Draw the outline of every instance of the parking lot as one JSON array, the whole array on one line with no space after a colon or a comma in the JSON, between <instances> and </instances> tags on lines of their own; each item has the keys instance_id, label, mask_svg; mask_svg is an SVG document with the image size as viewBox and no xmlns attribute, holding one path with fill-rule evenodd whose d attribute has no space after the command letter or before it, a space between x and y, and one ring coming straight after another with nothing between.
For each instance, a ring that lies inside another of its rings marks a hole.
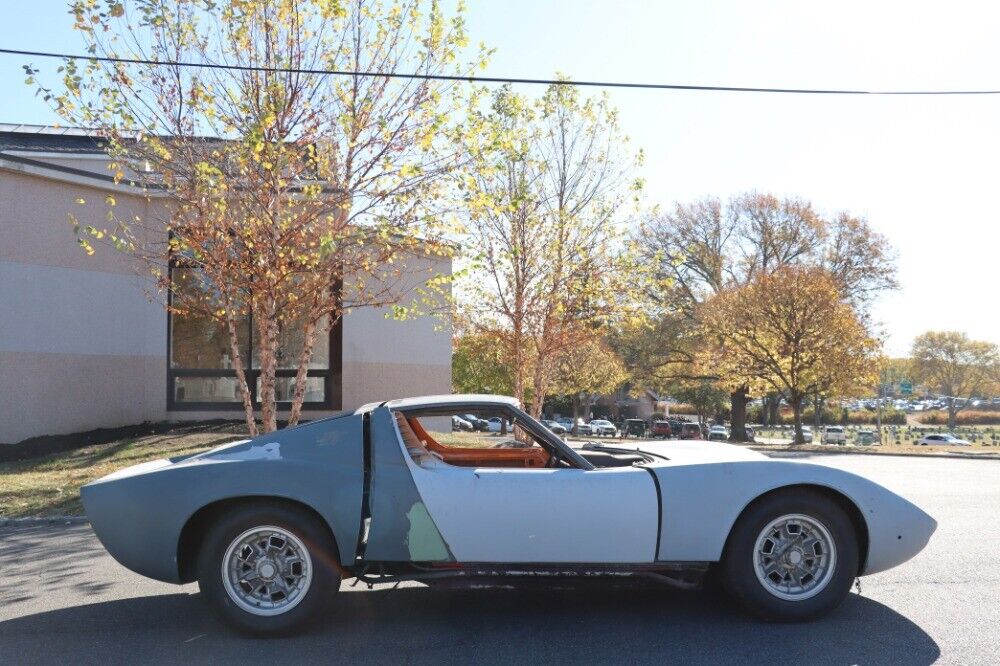
<instances>
[{"instance_id":1,"label":"parking lot","mask_svg":"<svg viewBox=\"0 0 1000 666\"><path fill-rule=\"evenodd\" d=\"M208 615L193 585L179 587L148 581L122 568L107 556L86 525L5 528L0 531L0 650L4 663L111 663L166 662L269 664L297 662L400 663L621 663L1000 664L1000 461L842 455L812 458L820 462L864 474L912 499L939 520L940 528L925 551L906 565L862 580L860 593L854 593L831 617L806 625L767 625L746 618L713 592L680 592L643 583L567 582L472 590L426 588L416 584L370 591L345 585L331 616L306 635L277 640L253 640L234 635Z\"/></svg>"}]
</instances>

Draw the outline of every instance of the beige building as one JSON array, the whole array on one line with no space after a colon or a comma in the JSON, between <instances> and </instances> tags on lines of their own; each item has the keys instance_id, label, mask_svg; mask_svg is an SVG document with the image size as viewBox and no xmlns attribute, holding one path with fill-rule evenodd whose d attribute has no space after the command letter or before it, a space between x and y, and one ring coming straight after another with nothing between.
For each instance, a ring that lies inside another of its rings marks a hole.
<instances>
[{"instance_id":1,"label":"beige building","mask_svg":"<svg viewBox=\"0 0 1000 666\"><path fill-rule=\"evenodd\" d=\"M120 212L131 210L149 220L157 201L148 202L128 186L114 183L96 139L78 130L0 124L0 443L15 443L34 436L63 434L147 422L241 417L241 407L225 339L210 322L168 316L151 283L125 257L103 247L90 257L78 246L69 217L72 213L83 224L103 225L106 196L114 195ZM414 395L450 392L451 336L438 319L424 317L402 322L386 318L381 310L363 309L349 313L328 332L329 344L318 343L307 386L306 419L374 401ZM293 368L280 370L279 392L289 390ZM449 260L426 265L434 273L451 272ZM250 322L246 322L247 358L253 358ZM295 340L286 340L285 356L293 359ZM255 389L254 369L250 369L250 384Z\"/></svg>"}]
</instances>

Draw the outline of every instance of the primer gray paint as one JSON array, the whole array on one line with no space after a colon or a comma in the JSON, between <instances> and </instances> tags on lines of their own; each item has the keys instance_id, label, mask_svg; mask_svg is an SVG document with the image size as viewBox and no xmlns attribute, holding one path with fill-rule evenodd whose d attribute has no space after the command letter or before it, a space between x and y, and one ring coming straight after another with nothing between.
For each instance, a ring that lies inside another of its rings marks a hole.
<instances>
[{"instance_id":1,"label":"primer gray paint","mask_svg":"<svg viewBox=\"0 0 1000 666\"><path fill-rule=\"evenodd\" d=\"M198 510L216 501L244 497L274 497L298 501L316 511L330 526L339 549L339 561L346 566L353 565L359 536L363 486L362 415L348 415L322 420L226 446L175 462L164 460L131 467L82 487L81 495L88 516L101 542L120 563L142 575L168 582L181 582L177 556L182 528Z\"/></svg>"},{"instance_id":2,"label":"primer gray paint","mask_svg":"<svg viewBox=\"0 0 1000 666\"><path fill-rule=\"evenodd\" d=\"M371 412L372 468L371 491L371 525L363 559L370 561L402 562L413 561L455 561L426 508L403 456L398 433L391 411L382 405Z\"/></svg>"}]
</instances>

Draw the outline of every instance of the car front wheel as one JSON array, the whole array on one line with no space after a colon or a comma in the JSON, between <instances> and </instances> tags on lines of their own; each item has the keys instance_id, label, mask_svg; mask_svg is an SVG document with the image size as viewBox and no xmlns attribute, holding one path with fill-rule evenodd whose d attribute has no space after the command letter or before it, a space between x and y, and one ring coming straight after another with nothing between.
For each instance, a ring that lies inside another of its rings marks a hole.
<instances>
[{"instance_id":1,"label":"car front wheel","mask_svg":"<svg viewBox=\"0 0 1000 666\"><path fill-rule=\"evenodd\" d=\"M749 507L735 525L727 543L721 567L722 580L725 587L744 608L765 620L790 622L810 620L830 612L846 598L859 567L858 540L850 518L836 502L821 493L804 489L794 489L769 495Z\"/></svg>"},{"instance_id":2,"label":"car front wheel","mask_svg":"<svg viewBox=\"0 0 1000 666\"><path fill-rule=\"evenodd\" d=\"M206 599L227 623L244 632L265 635L287 634L297 631L318 619L339 588L340 576L334 563L337 550L329 531L318 519L304 511L280 504L255 504L233 509L221 516L207 532L198 557L199 588Z\"/></svg>"}]
</instances>

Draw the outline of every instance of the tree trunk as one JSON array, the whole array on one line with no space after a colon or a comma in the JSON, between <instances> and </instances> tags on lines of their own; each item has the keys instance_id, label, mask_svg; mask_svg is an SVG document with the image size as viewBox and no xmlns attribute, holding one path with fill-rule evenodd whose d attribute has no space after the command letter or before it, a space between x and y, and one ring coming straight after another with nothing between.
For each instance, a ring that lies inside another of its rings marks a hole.
<instances>
[{"instance_id":1,"label":"tree trunk","mask_svg":"<svg viewBox=\"0 0 1000 666\"><path fill-rule=\"evenodd\" d=\"M822 408L822 401L818 393L814 393L813 401L814 407L814 429L818 432L821 426Z\"/></svg>"},{"instance_id":2,"label":"tree trunk","mask_svg":"<svg viewBox=\"0 0 1000 666\"><path fill-rule=\"evenodd\" d=\"M731 420L730 441L735 442L746 442L746 417L747 395L747 387L744 386L731 393L730 397L731 403Z\"/></svg>"},{"instance_id":3,"label":"tree trunk","mask_svg":"<svg viewBox=\"0 0 1000 666\"><path fill-rule=\"evenodd\" d=\"M261 413L262 419L261 430L265 433L277 430L277 415L275 389L275 378L277 361L276 357L277 349L278 327L276 318L272 312L267 312L258 317L258 335L260 339L259 351L260 371L260 390L259 397L261 404Z\"/></svg>"},{"instance_id":4,"label":"tree trunk","mask_svg":"<svg viewBox=\"0 0 1000 666\"><path fill-rule=\"evenodd\" d=\"M290 427L298 424L304 399L309 364L312 354L316 336L316 321L312 320L306 324L304 331L303 348L299 356L294 389L288 421L288 426Z\"/></svg>"},{"instance_id":5,"label":"tree trunk","mask_svg":"<svg viewBox=\"0 0 1000 666\"><path fill-rule=\"evenodd\" d=\"M802 428L802 396L790 396L789 401L793 409L794 429L793 444L797 445L805 443Z\"/></svg>"},{"instance_id":6,"label":"tree trunk","mask_svg":"<svg viewBox=\"0 0 1000 666\"><path fill-rule=\"evenodd\" d=\"M546 392L544 360L539 352L536 356L533 377L533 394L531 404L530 414L537 419L541 418L542 409Z\"/></svg>"},{"instance_id":7,"label":"tree trunk","mask_svg":"<svg viewBox=\"0 0 1000 666\"><path fill-rule=\"evenodd\" d=\"M523 409L524 405L525 374L524 361L524 341L523 322L521 318L522 297L519 293L515 299L515 311L513 319L513 328L511 341L512 347L510 357L513 363L513 385L514 395Z\"/></svg>"},{"instance_id":8,"label":"tree trunk","mask_svg":"<svg viewBox=\"0 0 1000 666\"><path fill-rule=\"evenodd\" d=\"M242 354L240 349L235 320L231 307L226 307L226 321L234 367L241 394L246 424L250 437L256 437L258 433L251 394L247 383Z\"/></svg>"},{"instance_id":9,"label":"tree trunk","mask_svg":"<svg viewBox=\"0 0 1000 666\"><path fill-rule=\"evenodd\" d=\"M948 428L951 432L955 429L957 420L957 413L958 411L954 397L948 397Z\"/></svg>"},{"instance_id":10,"label":"tree trunk","mask_svg":"<svg viewBox=\"0 0 1000 666\"><path fill-rule=\"evenodd\" d=\"M778 425L779 421L779 414L781 397L781 393L775 393L770 396L768 408L770 426Z\"/></svg>"},{"instance_id":11,"label":"tree trunk","mask_svg":"<svg viewBox=\"0 0 1000 666\"><path fill-rule=\"evenodd\" d=\"M573 411L573 419L571 429L571 433L576 434L577 432L577 422L579 417L580 403L580 398L578 394L574 394L572 399Z\"/></svg>"}]
</instances>

